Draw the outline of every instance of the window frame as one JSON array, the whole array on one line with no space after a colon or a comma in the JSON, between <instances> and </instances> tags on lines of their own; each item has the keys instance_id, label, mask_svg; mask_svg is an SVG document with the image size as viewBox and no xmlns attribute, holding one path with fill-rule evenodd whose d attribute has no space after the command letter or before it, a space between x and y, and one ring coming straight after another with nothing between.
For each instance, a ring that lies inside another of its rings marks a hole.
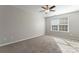
<instances>
[{"instance_id":1,"label":"window frame","mask_svg":"<svg viewBox=\"0 0 79 59\"><path fill-rule=\"evenodd\" d=\"M57 27L58 25L58 30L52 30L52 26L53 26L51 23L51 31L58 32L69 32L69 17L68 16L64 17L56 18L54 19L58 19L60 23L61 18L67 18L67 24L58 24ZM67 31L60 31L59 28L60 25L67 25L68 26ZM51 21L52 21L52 20L51 19Z\"/></svg>"}]
</instances>

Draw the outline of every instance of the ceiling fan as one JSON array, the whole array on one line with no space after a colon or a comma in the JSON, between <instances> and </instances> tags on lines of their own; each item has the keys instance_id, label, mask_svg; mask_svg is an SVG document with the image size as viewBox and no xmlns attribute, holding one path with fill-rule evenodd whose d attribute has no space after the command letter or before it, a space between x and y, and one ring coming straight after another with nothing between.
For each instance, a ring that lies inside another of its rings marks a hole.
<instances>
[{"instance_id":1,"label":"ceiling fan","mask_svg":"<svg viewBox=\"0 0 79 59\"><path fill-rule=\"evenodd\" d=\"M41 10L46 13L44 14L46 14L51 11L56 11L52 9L56 7L55 5L51 6L47 5L44 6L40 7L44 10Z\"/></svg>"}]
</instances>

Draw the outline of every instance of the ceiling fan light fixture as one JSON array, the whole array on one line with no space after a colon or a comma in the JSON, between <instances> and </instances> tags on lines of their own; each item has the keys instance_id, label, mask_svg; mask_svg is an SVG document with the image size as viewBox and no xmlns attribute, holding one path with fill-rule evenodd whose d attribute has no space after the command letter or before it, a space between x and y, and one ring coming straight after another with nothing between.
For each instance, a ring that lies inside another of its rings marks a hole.
<instances>
[{"instance_id":1,"label":"ceiling fan light fixture","mask_svg":"<svg viewBox=\"0 0 79 59\"><path fill-rule=\"evenodd\" d=\"M45 10L45 13L49 13L50 10Z\"/></svg>"},{"instance_id":2,"label":"ceiling fan light fixture","mask_svg":"<svg viewBox=\"0 0 79 59\"><path fill-rule=\"evenodd\" d=\"M45 14L49 13L51 11L56 11L52 9L56 7L55 5L51 6L47 5L44 6L40 7L44 10L42 11L46 13Z\"/></svg>"}]
</instances>

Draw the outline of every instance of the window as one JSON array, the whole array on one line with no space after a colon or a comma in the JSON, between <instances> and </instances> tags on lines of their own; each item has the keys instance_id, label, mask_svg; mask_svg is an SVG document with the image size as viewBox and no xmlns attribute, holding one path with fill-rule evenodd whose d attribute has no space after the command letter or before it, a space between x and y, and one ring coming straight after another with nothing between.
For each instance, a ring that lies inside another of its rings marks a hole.
<instances>
[{"instance_id":1,"label":"window","mask_svg":"<svg viewBox=\"0 0 79 59\"><path fill-rule=\"evenodd\" d=\"M59 25L59 31L68 31L68 26L66 25Z\"/></svg>"},{"instance_id":2,"label":"window","mask_svg":"<svg viewBox=\"0 0 79 59\"><path fill-rule=\"evenodd\" d=\"M58 26L56 25L52 25L52 30L57 31L58 30Z\"/></svg>"},{"instance_id":3,"label":"window","mask_svg":"<svg viewBox=\"0 0 79 59\"><path fill-rule=\"evenodd\" d=\"M68 17L64 17L62 18L55 18L55 19L51 21L51 27L52 31L61 31L68 32L69 30L69 24Z\"/></svg>"}]
</instances>

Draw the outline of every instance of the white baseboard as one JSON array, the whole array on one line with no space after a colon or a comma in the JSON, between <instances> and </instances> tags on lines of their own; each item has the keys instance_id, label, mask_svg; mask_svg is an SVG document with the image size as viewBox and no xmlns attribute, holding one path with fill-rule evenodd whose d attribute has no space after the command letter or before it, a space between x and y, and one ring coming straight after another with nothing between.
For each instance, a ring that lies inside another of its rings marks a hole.
<instances>
[{"instance_id":1,"label":"white baseboard","mask_svg":"<svg viewBox=\"0 0 79 59\"><path fill-rule=\"evenodd\" d=\"M30 39L41 36L43 35L37 35L39 36L34 36L29 38L17 40L17 41L10 42L6 43L0 44L0 47L4 46L15 43L19 42Z\"/></svg>"}]
</instances>

